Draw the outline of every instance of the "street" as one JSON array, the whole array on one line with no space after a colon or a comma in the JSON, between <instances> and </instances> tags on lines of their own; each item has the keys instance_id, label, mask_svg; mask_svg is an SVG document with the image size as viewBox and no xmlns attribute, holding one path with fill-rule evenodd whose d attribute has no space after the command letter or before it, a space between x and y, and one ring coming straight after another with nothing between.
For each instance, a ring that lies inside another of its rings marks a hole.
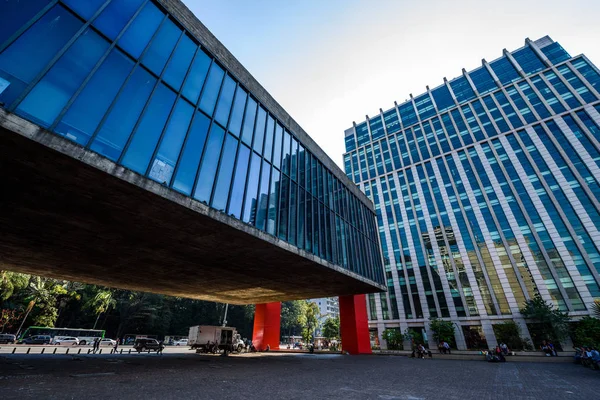
<instances>
[{"instance_id":1,"label":"street","mask_svg":"<svg viewBox=\"0 0 600 400\"><path fill-rule=\"evenodd\" d=\"M412 359L396 356L357 356L310 354L258 353L235 355L224 357L213 355L199 355L184 349L168 348L164 355L151 354L95 355L0 355L0 385L3 399L53 399L76 398L97 399L111 397L127 399L240 399L439 399L585 399L596 398L600 373L574 364L518 363L493 364L479 361L431 360Z\"/></svg>"}]
</instances>

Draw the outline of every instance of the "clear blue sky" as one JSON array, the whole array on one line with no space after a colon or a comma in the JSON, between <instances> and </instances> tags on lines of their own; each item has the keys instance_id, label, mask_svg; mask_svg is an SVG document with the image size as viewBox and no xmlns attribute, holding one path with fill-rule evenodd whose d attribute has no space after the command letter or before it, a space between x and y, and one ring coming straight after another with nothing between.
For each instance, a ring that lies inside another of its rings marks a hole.
<instances>
[{"instance_id":1,"label":"clear blue sky","mask_svg":"<svg viewBox=\"0 0 600 400\"><path fill-rule=\"evenodd\" d=\"M512 50L523 46L526 36L533 40L548 34L573 55L583 53L600 66L600 23L600 0L453 0L320 0L182 0L325 151L341 166L343 150L343 133L352 123L393 106L393 101L403 102L411 94L416 95L424 92L426 84L432 88L442 83L444 76L450 79L460 75L462 67L470 70L480 66L482 57L490 61L502 55L502 48Z\"/></svg>"}]
</instances>

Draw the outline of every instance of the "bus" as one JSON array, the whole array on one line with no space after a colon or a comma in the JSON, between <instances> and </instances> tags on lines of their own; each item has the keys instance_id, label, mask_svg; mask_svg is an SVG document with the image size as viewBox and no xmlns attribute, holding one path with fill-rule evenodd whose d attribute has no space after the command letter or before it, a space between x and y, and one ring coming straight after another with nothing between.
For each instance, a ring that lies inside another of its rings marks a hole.
<instances>
[{"instance_id":1,"label":"bus","mask_svg":"<svg viewBox=\"0 0 600 400\"><path fill-rule=\"evenodd\" d=\"M83 329L65 328L42 327L36 326L28 327L19 338L19 341L31 336L38 335L48 335L52 337L52 342L67 337L76 337L80 340L79 344L82 345L91 344L96 338L103 339L105 334L104 330Z\"/></svg>"}]
</instances>

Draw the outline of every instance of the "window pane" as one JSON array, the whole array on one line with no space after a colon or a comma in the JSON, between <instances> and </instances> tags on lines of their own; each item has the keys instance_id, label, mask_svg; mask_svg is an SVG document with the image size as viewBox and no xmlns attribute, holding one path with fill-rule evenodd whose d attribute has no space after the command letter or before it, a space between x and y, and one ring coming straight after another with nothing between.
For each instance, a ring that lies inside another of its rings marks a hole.
<instances>
[{"instance_id":1,"label":"window pane","mask_svg":"<svg viewBox=\"0 0 600 400\"><path fill-rule=\"evenodd\" d=\"M195 104L196 104L202 88L209 68L211 63L211 58L203 51L199 49L196 54L195 58L188 77L186 80L182 94Z\"/></svg>"},{"instance_id":2,"label":"window pane","mask_svg":"<svg viewBox=\"0 0 600 400\"><path fill-rule=\"evenodd\" d=\"M80 20L60 6L56 6L46 14L0 55L0 82L5 86L7 82L9 86L0 91L0 102L10 105L23 91L27 86L77 31L83 25Z\"/></svg>"},{"instance_id":3,"label":"window pane","mask_svg":"<svg viewBox=\"0 0 600 400\"><path fill-rule=\"evenodd\" d=\"M89 0L85 1L79 0L62 0L63 3L67 4L70 8L81 16L86 20L92 17L97 10L107 1L105 0ZM22 0L18 0L22 5L23 1ZM29 3L29 0L25 1Z\"/></svg>"},{"instance_id":4,"label":"window pane","mask_svg":"<svg viewBox=\"0 0 600 400\"><path fill-rule=\"evenodd\" d=\"M263 146L264 134L266 118L266 111L261 107L259 107L258 112L256 124L254 137L253 148L256 151L260 154L262 154Z\"/></svg>"},{"instance_id":5,"label":"window pane","mask_svg":"<svg viewBox=\"0 0 600 400\"><path fill-rule=\"evenodd\" d=\"M92 77L56 128L56 132L63 135L85 146L92 135L126 79L133 68L134 63L119 50L114 49L109 55L101 66Z\"/></svg>"},{"instance_id":6,"label":"window pane","mask_svg":"<svg viewBox=\"0 0 600 400\"><path fill-rule=\"evenodd\" d=\"M117 99L110 113L92 144L91 149L98 152L111 159L116 161L119 157L123 148L129 137L156 83L156 81L145 69L138 67L133 74L120 95Z\"/></svg>"},{"instance_id":7,"label":"window pane","mask_svg":"<svg viewBox=\"0 0 600 400\"><path fill-rule=\"evenodd\" d=\"M247 187L243 217L243 221L254 225L256 220L257 200L257 194L260 177L261 158L256 154L252 152L252 159L249 174L248 173Z\"/></svg>"},{"instance_id":8,"label":"window pane","mask_svg":"<svg viewBox=\"0 0 600 400\"><path fill-rule=\"evenodd\" d=\"M277 169L273 169L271 182L269 194L269 203L267 227L267 232L270 234L275 235L276 225L276 221L278 210L278 204L280 185L280 173Z\"/></svg>"},{"instance_id":9,"label":"window pane","mask_svg":"<svg viewBox=\"0 0 600 400\"><path fill-rule=\"evenodd\" d=\"M250 153L250 149L244 145L241 145L238 152L238 159L234 178L233 185L228 213L239 219L241 218L241 212L247 173Z\"/></svg>"},{"instance_id":10,"label":"window pane","mask_svg":"<svg viewBox=\"0 0 600 400\"><path fill-rule=\"evenodd\" d=\"M252 139L255 119L256 117L257 102L250 98L249 97L245 113L244 124L242 134L242 141L250 146L252 143Z\"/></svg>"},{"instance_id":11,"label":"window pane","mask_svg":"<svg viewBox=\"0 0 600 400\"><path fill-rule=\"evenodd\" d=\"M233 108L230 119L229 124L228 130L238 138L240 131L247 98L247 94L245 90L240 86L238 86L236 91L234 103Z\"/></svg>"},{"instance_id":12,"label":"window pane","mask_svg":"<svg viewBox=\"0 0 600 400\"><path fill-rule=\"evenodd\" d=\"M118 42L119 45L130 54L136 58L140 56L164 18L164 14L151 2L146 4L146 5L129 26Z\"/></svg>"},{"instance_id":13,"label":"window pane","mask_svg":"<svg viewBox=\"0 0 600 400\"><path fill-rule=\"evenodd\" d=\"M282 175L281 190L279 205L278 235L282 240L287 240L288 224L289 202L289 186L290 182L288 176Z\"/></svg>"},{"instance_id":14,"label":"window pane","mask_svg":"<svg viewBox=\"0 0 600 400\"><path fill-rule=\"evenodd\" d=\"M51 0L29 0L25 1L21 0L5 0L0 3L2 10L0 14L0 46L21 28L25 24L46 6L50 4Z\"/></svg>"},{"instance_id":15,"label":"window pane","mask_svg":"<svg viewBox=\"0 0 600 400\"><path fill-rule=\"evenodd\" d=\"M290 162L290 154L291 138L289 132L285 131L284 132L283 140L282 161L282 171L287 174L289 174Z\"/></svg>"},{"instance_id":16,"label":"window pane","mask_svg":"<svg viewBox=\"0 0 600 400\"><path fill-rule=\"evenodd\" d=\"M202 97L199 105L201 109L209 115L213 116L212 115L214 111L222 80L223 80L224 72L217 64L213 63L210 70L204 89L202 93Z\"/></svg>"},{"instance_id":17,"label":"window pane","mask_svg":"<svg viewBox=\"0 0 600 400\"><path fill-rule=\"evenodd\" d=\"M238 141L233 135L227 135L224 148L218 177L212 203L212 207L220 211L225 211L227 203L232 177L233 169L238 145Z\"/></svg>"},{"instance_id":18,"label":"window pane","mask_svg":"<svg viewBox=\"0 0 600 400\"><path fill-rule=\"evenodd\" d=\"M273 154L273 165L279 168L281 164L281 152L283 137L283 127L277 122L275 130L275 136Z\"/></svg>"},{"instance_id":19,"label":"window pane","mask_svg":"<svg viewBox=\"0 0 600 400\"><path fill-rule=\"evenodd\" d=\"M296 214L297 210L297 190L298 188L296 183L290 181L290 206L289 222L288 237L288 241L292 244L296 245L296 226L297 218Z\"/></svg>"},{"instance_id":20,"label":"window pane","mask_svg":"<svg viewBox=\"0 0 600 400\"><path fill-rule=\"evenodd\" d=\"M142 63L148 67L152 71L158 75L160 75L179 38L181 35L181 31L170 19L164 22L156 36L151 43L149 48L142 59Z\"/></svg>"},{"instance_id":21,"label":"window pane","mask_svg":"<svg viewBox=\"0 0 600 400\"><path fill-rule=\"evenodd\" d=\"M187 138L177 171L173 187L178 190L186 194L191 194L193 186L196 176L201 156L204 148L210 121L203 113L196 111L193 123Z\"/></svg>"},{"instance_id":22,"label":"window pane","mask_svg":"<svg viewBox=\"0 0 600 400\"><path fill-rule=\"evenodd\" d=\"M262 162L261 180L258 201L256 225L257 229L266 230L266 216L268 205L268 201L269 183L271 168L270 164L265 161Z\"/></svg>"},{"instance_id":23,"label":"window pane","mask_svg":"<svg viewBox=\"0 0 600 400\"><path fill-rule=\"evenodd\" d=\"M193 58L195 52L198 46L186 35L184 35L179 43L171 60L164 74L163 79L174 88L179 91Z\"/></svg>"},{"instance_id":24,"label":"window pane","mask_svg":"<svg viewBox=\"0 0 600 400\"><path fill-rule=\"evenodd\" d=\"M228 122L229 114L232 105L234 90L235 92L236 83L230 76L226 76L224 84L219 99L215 117L216 121L220 123L222 126L226 127Z\"/></svg>"},{"instance_id":25,"label":"window pane","mask_svg":"<svg viewBox=\"0 0 600 400\"><path fill-rule=\"evenodd\" d=\"M272 150L273 146L274 130L275 123L273 118L269 115L267 119L267 126L265 135L264 156L269 162L271 159Z\"/></svg>"},{"instance_id":26,"label":"window pane","mask_svg":"<svg viewBox=\"0 0 600 400\"><path fill-rule=\"evenodd\" d=\"M297 174L298 152L298 142L294 139L292 137L291 163L290 174L290 178L296 182Z\"/></svg>"},{"instance_id":27,"label":"window pane","mask_svg":"<svg viewBox=\"0 0 600 400\"><path fill-rule=\"evenodd\" d=\"M88 29L83 33L26 97L17 109L17 113L27 116L42 126L49 127L75 92L107 49L109 44L97 34Z\"/></svg>"},{"instance_id":28,"label":"window pane","mask_svg":"<svg viewBox=\"0 0 600 400\"><path fill-rule=\"evenodd\" d=\"M102 12L98 18L94 21L93 25L111 39L115 39L116 37L145 0L112 0L109 4Z\"/></svg>"},{"instance_id":29,"label":"window pane","mask_svg":"<svg viewBox=\"0 0 600 400\"><path fill-rule=\"evenodd\" d=\"M173 91L169 89L163 84L159 84L154 93L147 108L144 113L125 155L122 162L123 165L141 174L145 174L150 160L174 103L176 95Z\"/></svg>"},{"instance_id":30,"label":"window pane","mask_svg":"<svg viewBox=\"0 0 600 400\"><path fill-rule=\"evenodd\" d=\"M210 132L206 147L206 150L199 174L198 182L194 194L194 198L208 205L211 196L213 184L215 180L216 171L222 147L224 135L224 130L216 124L213 123Z\"/></svg>"},{"instance_id":31,"label":"window pane","mask_svg":"<svg viewBox=\"0 0 600 400\"><path fill-rule=\"evenodd\" d=\"M156 156L153 161L149 177L161 183L169 184L181 150L182 145L190 123L194 109L186 100L179 98L167 127Z\"/></svg>"}]
</instances>

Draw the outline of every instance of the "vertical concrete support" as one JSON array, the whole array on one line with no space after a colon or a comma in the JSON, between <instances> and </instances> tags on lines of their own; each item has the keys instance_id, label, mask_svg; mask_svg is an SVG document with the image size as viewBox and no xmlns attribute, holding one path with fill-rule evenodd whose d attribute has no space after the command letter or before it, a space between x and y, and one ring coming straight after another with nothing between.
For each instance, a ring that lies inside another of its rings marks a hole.
<instances>
[{"instance_id":1,"label":"vertical concrete support","mask_svg":"<svg viewBox=\"0 0 600 400\"><path fill-rule=\"evenodd\" d=\"M456 345L458 350L467 350L467 347L465 338L462 326L458 323L454 322L455 337Z\"/></svg>"},{"instance_id":2,"label":"vertical concrete support","mask_svg":"<svg viewBox=\"0 0 600 400\"><path fill-rule=\"evenodd\" d=\"M493 325L490 320L486 320L482 319L481 322L482 329L486 339L488 346L488 348L494 348L499 344L495 335L495 333L493 329Z\"/></svg>"},{"instance_id":3,"label":"vertical concrete support","mask_svg":"<svg viewBox=\"0 0 600 400\"><path fill-rule=\"evenodd\" d=\"M281 302L274 302L272 303L268 303L256 304L254 320L253 335L253 339L252 340L255 347L260 351L265 349L268 344L271 350L279 350L280 338L281 316Z\"/></svg>"},{"instance_id":4,"label":"vertical concrete support","mask_svg":"<svg viewBox=\"0 0 600 400\"><path fill-rule=\"evenodd\" d=\"M342 350L352 354L371 354L371 349L365 295L349 295L339 297L340 317L340 331L342 343Z\"/></svg>"},{"instance_id":5,"label":"vertical concrete support","mask_svg":"<svg viewBox=\"0 0 600 400\"><path fill-rule=\"evenodd\" d=\"M388 349L387 345L387 341L383 338L383 334L385 330L386 329L384 324L382 323L378 323L377 326L377 332L378 338L380 345L381 350L386 350Z\"/></svg>"}]
</instances>

